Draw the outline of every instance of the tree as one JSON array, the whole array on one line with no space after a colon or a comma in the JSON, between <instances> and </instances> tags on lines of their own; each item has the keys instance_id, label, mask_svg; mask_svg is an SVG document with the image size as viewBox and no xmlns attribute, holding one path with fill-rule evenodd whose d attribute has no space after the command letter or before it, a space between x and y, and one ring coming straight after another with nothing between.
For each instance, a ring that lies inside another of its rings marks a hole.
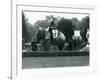
<instances>
[{"instance_id":1,"label":"tree","mask_svg":"<svg viewBox=\"0 0 100 80\"><path fill-rule=\"evenodd\" d=\"M71 20L62 18L59 22L58 25L58 29L62 32L63 32L66 37L66 41L67 41L71 40L74 33L74 28L73 30L74 26L72 25L72 21Z\"/></svg>"},{"instance_id":2,"label":"tree","mask_svg":"<svg viewBox=\"0 0 100 80\"><path fill-rule=\"evenodd\" d=\"M87 43L86 32L87 34L87 29L89 29L89 20L90 22L89 16L87 16L83 18L79 25L80 26L81 34L82 37L85 42L86 43Z\"/></svg>"},{"instance_id":3,"label":"tree","mask_svg":"<svg viewBox=\"0 0 100 80\"><path fill-rule=\"evenodd\" d=\"M79 25L78 27L79 21L77 18L72 18L72 25L74 26L74 30L79 30Z\"/></svg>"},{"instance_id":4,"label":"tree","mask_svg":"<svg viewBox=\"0 0 100 80\"><path fill-rule=\"evenodd\" d=\"M26 43L27 42L28 42L30 38L29 31L28 33L27 26L27 19L25 17L24 13L22 13L22 39L24 39Z\"/></svg>"}]
</instances>

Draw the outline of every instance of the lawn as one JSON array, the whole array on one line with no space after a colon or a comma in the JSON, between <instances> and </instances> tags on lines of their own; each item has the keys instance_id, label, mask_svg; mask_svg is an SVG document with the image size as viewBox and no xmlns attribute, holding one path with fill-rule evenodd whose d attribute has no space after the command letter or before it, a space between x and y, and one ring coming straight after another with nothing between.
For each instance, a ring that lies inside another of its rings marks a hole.
<instances>
[{"instance_id":1,"label":"lawn","mask_svg":"<svg viewBox=\"0 0 100 80\"><path fill-rule=\"evenodd\" d=\"M89 56L60 56L56 57L23 57L22 60L22 68L25 69L30 69L39 68L43 68L58 67L68 67L83 66L88 66L89 64Z\"/></svg>"}]
</instances>

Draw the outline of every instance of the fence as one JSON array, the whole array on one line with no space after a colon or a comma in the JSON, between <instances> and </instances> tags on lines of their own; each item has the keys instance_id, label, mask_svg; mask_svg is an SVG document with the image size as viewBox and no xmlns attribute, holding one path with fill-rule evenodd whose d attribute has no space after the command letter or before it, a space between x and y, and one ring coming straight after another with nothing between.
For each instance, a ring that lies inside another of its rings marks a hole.
<instances>
[{"instance_id":1,"label":"fence","mask_svg":"<svg viewBox=\"0 0 100 80\"><path fill-rule=\"evenodd\" d=\"M89 51L30 51L26 52L22 52L22 56L25 57L43 57L56 56L89 56Z\"/></svg>"}]
</instances>

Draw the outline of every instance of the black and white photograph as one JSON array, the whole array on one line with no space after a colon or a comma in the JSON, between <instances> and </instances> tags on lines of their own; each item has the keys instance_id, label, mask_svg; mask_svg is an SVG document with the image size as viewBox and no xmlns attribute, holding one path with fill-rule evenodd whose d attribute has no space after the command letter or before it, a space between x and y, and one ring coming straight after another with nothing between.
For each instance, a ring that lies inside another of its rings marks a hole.
<instances>
[{"instance_id":1,"label":"black and white photograph","mask_svg":"<svg viewBox=\"0 0 100 80\"><path fill-rule=\"evenodd\" d=\"M74 67L85 66L89 66L90 42L89 36L90 34L90 15L89 13L65 12L48 11L28 10L22 10L21 15L22 13L22 69L26 69L45 68L50 68L69 67Z\"/></svg>"},{"instance_id":2,"label":"black and white photograph","mask_svg":"<svg viewBox=\"0 0 100 80\"><path fill-rule=\"evenodd\" d=\"M1 9L0 17L1 21L0 26L1 24L1 35L0 44L1 46L0 51L1 55L0 59L1 63L0 68L0 80L100 80L100 48L100 14L100 3L99 5L100 0L1 0L1 4L0 5Z\"/></svg>"},{"instance_id":3,"label":"black and white photograph","mask_svg":"<svg viewBox=\"0 0 100 80\"><path fill-rule=\"evenodd\" d=\"M12 49L11 60L11 64L12 80L19 80L36 79L36 80L45 78L46 80L50 78L56 77L58 78L57 80L61 77L61 79L66 78L65 80L69 77L74 79L73 75L78 77L78 79L82 79L84 75L93 74L96 72L97 60L96 62L97 56L97 45L96 22L96 8L93 6L83 5L77 5L59 4L39 3L26 2L22 1L23 2L16 2L12 3L12 27L11 31L12 36L11 41L12 39L12 46L11 51Z\"/></svg>"}]
</instances>

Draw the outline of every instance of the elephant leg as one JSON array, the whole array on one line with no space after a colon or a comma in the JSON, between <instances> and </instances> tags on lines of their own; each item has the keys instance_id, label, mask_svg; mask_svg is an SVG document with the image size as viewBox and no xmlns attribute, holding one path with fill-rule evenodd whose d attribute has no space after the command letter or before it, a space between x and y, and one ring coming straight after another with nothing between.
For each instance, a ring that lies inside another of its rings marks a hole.
<instances>
[{"instance_id":1,"label":"elephant leg","mask_svg":"<svg viewBox=\"0 0 100 80\"><path fill-rule=\"evenodd\" d=\"M43 45L45 51L49 51L50 45L50 40L48 39L46 40L45 41Z\"/></svg>"},{"instance_id":2,"label":"elephant leg","mask_svg":"<svg viewBox=\"0 0 100 80\"><path fill-rule=\"evenodd\" d=\"M57 45L59 49L59 51L63 51L62 50L64 46L65 45Z\"/></svg>"}]
</instances>

